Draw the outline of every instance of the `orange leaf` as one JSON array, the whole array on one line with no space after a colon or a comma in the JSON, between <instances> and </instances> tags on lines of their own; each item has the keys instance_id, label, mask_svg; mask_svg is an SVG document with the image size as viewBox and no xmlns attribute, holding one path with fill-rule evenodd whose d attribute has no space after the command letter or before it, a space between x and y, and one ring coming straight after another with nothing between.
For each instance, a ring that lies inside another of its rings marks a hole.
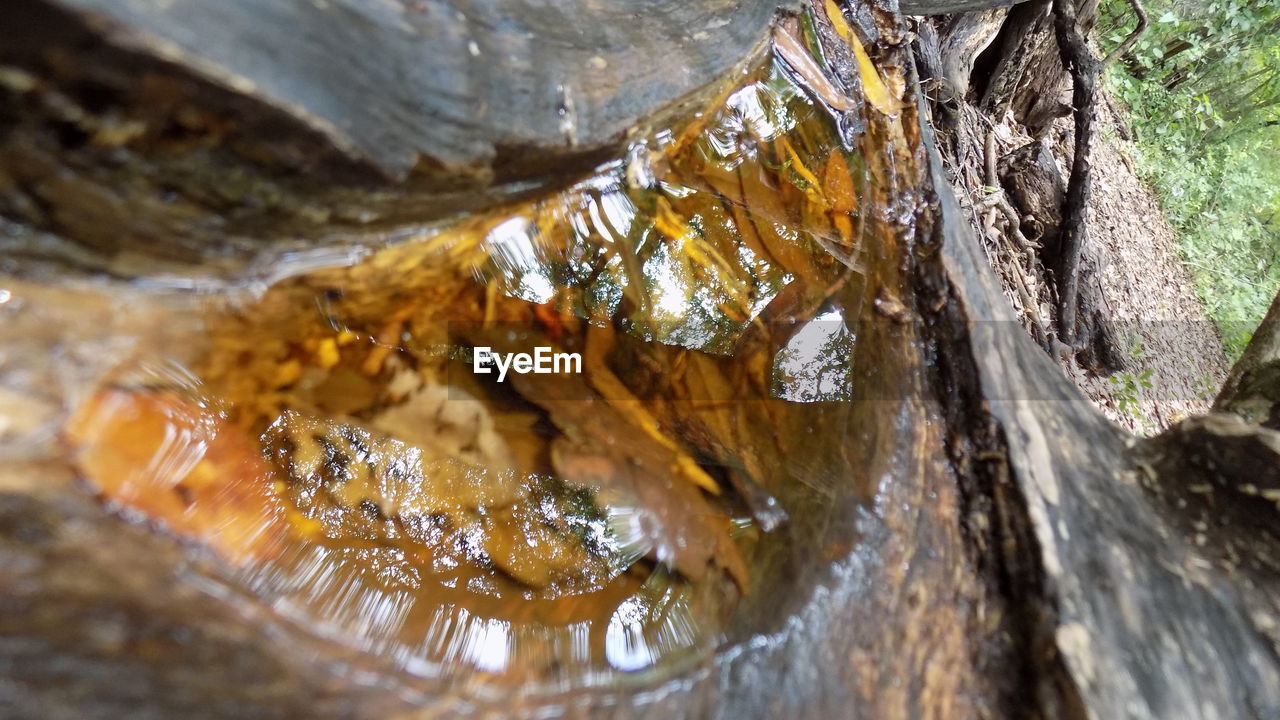
<instances>
[{"instance_id":1,"label":"orange leaf","mask_svg":"<svg viewBox=\"0 0 1280 720\"><path fill-rule=\"evenodd\" d=\"M219 416L193 402L166 392L135 392L110 388L97 394L77 411L66 428L81 474L108 499L164 523L174 534L206 543L233 562L241 563L271 554L284 529L282 507L275 501L271 474L252 439Z\"/></svg>"}]
</instances>

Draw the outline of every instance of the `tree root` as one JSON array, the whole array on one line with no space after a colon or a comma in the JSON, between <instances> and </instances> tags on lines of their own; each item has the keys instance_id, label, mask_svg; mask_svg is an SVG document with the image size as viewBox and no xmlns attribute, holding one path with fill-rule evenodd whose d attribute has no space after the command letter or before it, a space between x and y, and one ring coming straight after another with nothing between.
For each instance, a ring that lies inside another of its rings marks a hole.
<instances>
[{"instance_id":1,"label":"tree root","mask_svg":"<svg viewBox=\"0 0 1280 720\"><path fill-rule=\"evenodd\" d=\"M996 141L994 128L989 128L985 136L984 159L985 181L990 193L974 206L978 212L986 212L983 229L989 235L1000 235L1004 240L1010 253L1010 272L1014 288L1023 306L1024 314L1030 324L1030 331L1037 343L1048 352L1052 351L1049 336L1039 316L1039 304L1030 292L1020 260L1034 261L1033 248L1039 246L1027 239L1020 229L1021 219L1008 200L998 178L996 156ZM1007 230L1003 233L994 228L997 210L1007 221Z\"/></svg>"}]
</instances>

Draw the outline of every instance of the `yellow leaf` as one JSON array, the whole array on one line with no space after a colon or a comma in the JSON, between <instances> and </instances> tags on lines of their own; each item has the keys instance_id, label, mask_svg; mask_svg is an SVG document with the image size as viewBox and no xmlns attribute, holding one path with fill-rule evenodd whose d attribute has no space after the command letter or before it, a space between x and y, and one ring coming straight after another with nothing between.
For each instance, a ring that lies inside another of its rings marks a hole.
<instances>
[{"instance_id":1,"label":"yellow leaf","mask_svg":"<svg viewBox=\"0 0 1280 720\"><path fill-rule=\"evenodd\" d=\"M340 354L336 340L332 338L325 338L319 342L315 354L317 364L324 370L329 370L336 366L340 360Z\"/></svg>"},{"instance_id":2,"label":"yellow leaf","mask_svg":"<svg viewBox=\"0 0 1280 720\"><path fill-rule=\"evenodd\" d=\"M898 111L899 103L882 79L862 44L845 19L835 0L825 0L825 8L834 29L852 48L858 64L864 92L869 103L883 114L890 115Z\"/></svg>"},{"instance_id":3,"label":"yellow leaf","mask_svg":"<svg viewBox=\"0 0 1280 720\"><path fill-rule=\"evenodd\" d=\"M829 17L831 24L838 34L848 42L854 37L852 31L844 17L842 12L834 0L825 0L825 9Z\"/></svg>"},{"instance_id":4,"label":"yellow leaf","mask_svg":"<svg viewBox=\"0 0 1280 720\"><path fill-rule=\"evenodd\" d=\"M588 341L586 346L585 361L592 386L621 413L638 426L644 433L674 454L678 472L695 485L714 495L720 494L719 485L674 441L663 432L656 419L644 407L641 402L609 368L605 357L613 346L614 340L610 331L588 325Z\"/></svg>"}]
</instances>

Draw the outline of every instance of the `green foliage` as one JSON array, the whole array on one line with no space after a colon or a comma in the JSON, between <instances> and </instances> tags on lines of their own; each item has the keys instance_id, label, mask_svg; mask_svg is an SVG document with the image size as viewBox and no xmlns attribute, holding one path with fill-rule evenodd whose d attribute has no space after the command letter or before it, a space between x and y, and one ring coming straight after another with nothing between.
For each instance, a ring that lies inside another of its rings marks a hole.
<instances>
[{"instance_id":1,"label":"green foliage","mask_svg":"<svg viewBox=\"0 0 1280 720\"><path fill-rule=\"evenodd\" d=\"M1198 378L1195 384L1195 391L1198 397L1207 403L1211 403L1217 395L1220 389L1220 384L1216 379L1211 376L1206 375Z\"/></svg>"},{"instance_id":2,"label":"green foliage","mask_svg":"<svg viewBox=\"0 0 1280 720\"><path fill-rule=\"evenodd\" d=\"M1146 358L1145 344L1141 336L1135 335L1130 339L1129 350L1129 357L1133 360L1140 362Z\"/></svg>"},{"instance_id":3,"label":"green foliage","mask_svg":"<svg viewBox=\"0 0 1280 720\"><path fill-rule=\"evenodd\" d=\"M1153 387L1150 379L1152 375L1152 370L1146 369L1137 374L1127 373L1121 373L1108 378L1108 382L1112 385L1118 409L1123 413L1140 420L1143 416L1139 408L1142 391Z\"/></svg>"},{"instance_id":4,"label":"green foliage","mask_svg":"<svg viewBox=\"0 0 1280 720\"><path fill-rule=\"evenodd\" d=\"M1201 299L1219 328L1229 355L1238 356L1280 286L1280 0L1264 0L1192 3L1185 0L1146 0L1152 27L1110 71L1106 82L1114 95L1128 107L1138 146L1137 166L1159 195L1166 215L1179 234L1183 256L1193 273ZM1126 0L1104 0L1097 35L1104 51L1120 44L1133 22Z\"/></svg>"}]
</instances>

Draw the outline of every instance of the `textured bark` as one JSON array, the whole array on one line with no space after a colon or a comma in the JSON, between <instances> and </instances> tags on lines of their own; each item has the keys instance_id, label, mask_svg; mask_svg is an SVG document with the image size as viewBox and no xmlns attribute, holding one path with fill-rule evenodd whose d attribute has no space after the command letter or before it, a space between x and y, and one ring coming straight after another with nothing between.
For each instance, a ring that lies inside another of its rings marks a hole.
<instances>
[{"instance_id":1,"label":"textured bark","mask_svg":"<svg viewBox=\"0 0 1280 720\"><path fill-rule=\"evenodd\" d=\"M1027 79L1025 70L1037 58L1046 54L1045 44L1052 41L1050 17L1051 0L1033 0L1012 9L1000 34L986 58L990 67L983 74L984 84L979 95L982 106L997 116L1008 110L1013 103L1015 93ZM1049 53L1056 56L1056 50Z\"/></svg>"},{"instance_id":2,"label":"textured bark","mask_svg":"<svg viewBox=\"0 0 1280 720\"><path fill-rule=\"evenodd\" d=\"M308 249L299 237L376 234L509 200L516 189L528 192L565 182L615 153L638 118L655 117L726 74L764 42L777 4L723 0L646 2L642 13L625 4L589 2L365 2L150 0L14 0L0 4L0 64L8 68L0 89L0 214L120 259L115 273L137 272L125 263L140 256L186 266L183 273L228 274L242 271L258 253Z\"/></svg>"},{"instance_id":3,"label":"textured bark","mask_svg":"<svg viewBox=\"0 0 1280 720\"><path fill-rule=\"evenodd\" d=\"M1114 309L1108 302L1100 280L1105 267L1096 246L1085 247L1077 272L1078 277L1077 294L1077 334L1075 340L1076 360L1079 365L1095 375L1105 377L1127 369L1130 365L1128 340L1117 328Z\"/></svg>"},{"instance_id":4,"label":"textured bark","mask_svg":"<svg viewBox=\"0 0 1280 720\"><path fill-rule=\"evenodd\" d=\"M1054 252L1062 220L1062 210L1066 192L1066 183L1051 153L1043 141L1037 141L1016 149L1000 158L998 167L1001 184L1008 190L1023 221L1023 231L1028 238L1040 240L1048 257Z\"/></svg>"},{"instance_id":5,"label":"textured bark","mask_svg":"<svg viewBox=\"0 0 1280 720\"><path fill-rule=\"evenodd\" d=\"M962 99L970 93L970 78L976 57L987 48L995 38L1008 13L1007 9L995 9L954 15L945 25L940 33L941 76L951 96Z\"/></svg>"},{"instance_id":6,"label":"textured bark","mask_svg":"<svg viewBox=\"0 0 1280 720\"><path fill-rule=\"evenodd\" d=\"M900 0L899 7L903 13L913 15L939 15L1009 7L1028 0Z\"/></svg>"},{"instance_id":7,"label":"textured bark","mask_svg":"<svg viewBox=\"0 0 1280 720\"><path fill-rule=\"evenodd\" d=\"M0 162L10 218L0 229L11 252L5 256L5 364L0 366L0 411L15 405L10 381L48 394L24 400L0 428L0 715L61 717L1084 718L1173 719L1280 717L1275 521L1280 433L1224 415L1195 418L1149 442L1132 438L1103 419L1019 327L951 194L922 113L921 89L908 78L907 103L896 116L865 112L859 142L894 161L870 186L877 207L902 207L905 218L873 218L901 231L870 236L862 267L873 293L860 307L856 399L822 409L821 431L780 467L799 496L831 513L821 526L793 526L784 530L801 543L766 547L760 560L772 573L737 611L723 646L661 676L628 674L614 682L502 688L491 677L449 683L394 670L383 653L356 651L321 638L221 580L217 564L107 513L74 481L55 430L66 408L131 351L119 338L146 335L157 343L171 330L158 321L166 305L191 300L154 261L175 251L169 233L204 228L197 237L183 236L187 262L219 263L218 254L242 241L269 241L304 219L312 237L341 248L357 234L359 220L301 210L328 207L334 182L303 156L332 156L340 177L383 157L369 148L403 148L404 135L368 139L373 145L343 145L342 130L305 128L331 109L325 96L309 96L299 107L267 108L259 92L266 86L213 88L190 57L147 57L168 45L140 42L157 17L130 17L131 25L68 17L64 5L38 4L51 14L53 36L19 41L11 24L0 24L1 48L28 45L27 63L62 51L102 61L93 75L128 87L132 78L161 77L210 91L195 106L247 122L244 143L262 139L265 128L243 118L269 117L286 122L280 158L264 158L237 143L223 156L196 142L124 159L126 167L179 179L183 161L201 167L205 178L174 190L179 200L264 165L309 171L289 187L297 204L278 207L282 222L248 191L222 198L195 214L209 225L149 208L142 194L103 200L112 176L101 168L112 128L72 114L44 128L80 71L5 75L18 111L7 105L0 118L12 124ZM698 60L722 52L729 68L749 57L733 38L670 41L701 48L639 58L666 76L712 72ZM85 251L126 230L149 240L128 246L145 261L87 282ZM900 18L856 3L853 16L880 22L880 45L867 44L885 67L909 67ZM869 478L872 497L803 495L808 472L846 462L849 477ZM529 144L556 157L587 157L563 147L559 123L532 126ZM371 234L379 243L421 232L426 212L389 213L380 219L400 233ZM31 199L35 190L74 171L83 175L53 207ZM386 208L421 198L412 177L400 184L380 180ZM375 129L404 110L394 95L400 88L374 87L369 103L392 92L386 114L367 107ZM320 4L298 3L303 19L334 27ZM503 64L468 69L511 89ZM32 261L51 245L80 247L53 262ZM115 203L120 213L72 215L80 205ZM464 167L439 168L439 178L460 182L473 178ZM231 50L255 47L253 36L221 35ZM1273 349L1277 309L1256 342ZM740 37L768 37L768 12ZM377 49L419 61L414 43ZM654 111L648 102L636 103L628 124ZM619 1L586 4L636 12L638 5ZM236 280L252 285L269 279L238 269ZM395 5L351 2L373 14ZM67 25L77 27L76 43L58 40ZM347 72L330 61L311 72ZM181 112L196 127L222 127Z\"/></svg>"},{"instance_id":8,"label":"textured bark","mask_svg":"<svg viewBox=\"0 0 1280 720\"><path fill-rule=\"evenodd\" d=\"M429 2L335 4L320 13L306 0L281 0L265 6L253 1L147 0L122 4L113 0L64 0L54 3L128 47L196 69L213 84L254 98L325 139L321 147L335 149L398 180L423 161L453 169L498 168L534 161L542 171L548 161L616 144L637 118L648 116L722 75L764 39L760 32L780 4L723 0L650 2L639 15L630 6L577 0L550 4L526 1L449 3ZM652 59L663 56L679 73L664 72ZM703 41L679 42L673 28Z\"/></svg>"},{"instance_id":9,"label":"textured bark","mask_svg":"<svg viewBox=\"0 0 1280 720\"><path fill-rule=\"evenodd\" d=\"M1214 411L1237 414L1248 422L1280 430L1280 295L1278 295L1241 357L1232 370L1214 404Z\"/></svg>"},{"instance_id":10,"label":"textured bark","mask_svg":"<svg viewBox=\"0 0 1280 720\"><path fill-rule=\"evenodd\" d=\"M986 83L980 93L981 105L997 118L1010 111L1015 119L1037 132L1044 130L1056 118L1068 114L1071 110L1061 101L1060 92L1065 82L1065 69L1055 37L1051 0L1032 0L1013 9L986 59L985 71ZM1097 17L1097 0L1074 0L1073 4L1081 32L1087 35Z\"/></svg>"},{"instance_id":11,"label":"textured bark","mask_svg":"<svg viewBox=\"0 0 1280 720\"><path fill-rule=\"evenodd\" d=\"M1205 567L1210 538L1195 535L1206 519L1182 515L1178 500L1166 501L1159 489L1188 492L1188 477L1178 459L1158 466L1151 461L1168 442L1180 453L1193 451L1176 435L1142 444L1101 420L1047 356L1035 349L1023 332L1009 332L1010 311L972 241L945 242L944 261L969 329L973 369L994 424L1008 448L1012 527L1021 518L1029 535L1018 547L1031 548L1053 608L1037 625L1045 652L1066 666L1061 675L1050 673L1041 679L1069 690L1058 705L1042 698L1036 702L1042 716L1061 718L1265 718L1280 711L1280 670L1275 641L1268 634L1280 615L1259 598L1275 598L1274 581L1251 586L1229 567ZM1232 486L1246 482L1258 456L1241 465L1219 465L1201 455L1201 461ZM949 199L943 198L943 224L963 222ZM1207 500L1198 505L1213 523L1228 524ZM1274 523L1276 509L1263 506L1257 509Z\"/></svg>"}]
</instances>

